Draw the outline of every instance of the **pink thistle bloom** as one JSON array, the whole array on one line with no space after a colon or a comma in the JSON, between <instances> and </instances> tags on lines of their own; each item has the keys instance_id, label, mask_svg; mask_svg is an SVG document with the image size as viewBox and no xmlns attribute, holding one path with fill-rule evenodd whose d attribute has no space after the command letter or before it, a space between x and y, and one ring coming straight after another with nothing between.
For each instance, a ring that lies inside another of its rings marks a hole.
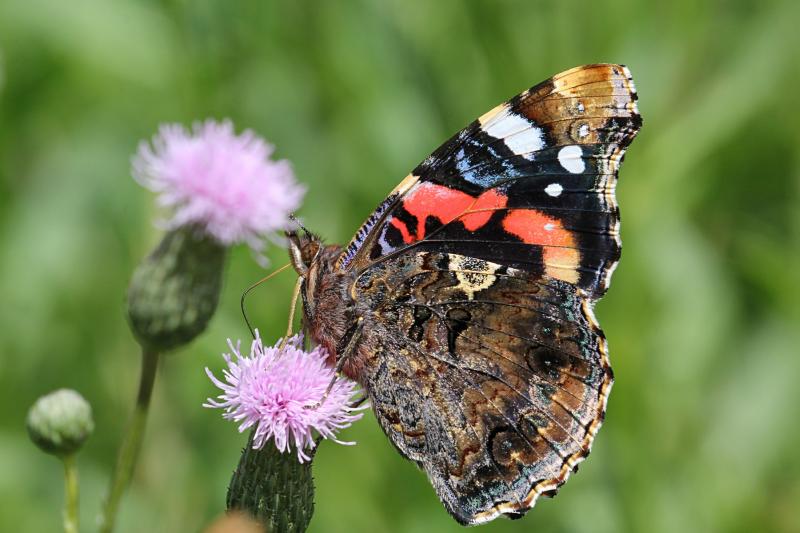
<instances>
[{"instance_id":1,"label":"pink thistle bloom","mask_svg":"<svg viewBox=\"0 0 800 533\"><path fill-rule=\"evenodd\" d=\"M158 204L171 210L173 215L167 222L168 230L191 224L197 224L222 244L228 246L243 242L259 253L263 248L263 237L267 234L289 227L288 215L300 206L305 189L296 183L290 163L285 160L269 160L275 148L248 129L237 136L230 121L217 122L210 120L203 123L195 123L191 132L178 124L162 125L150 144L143 141L132 161L132 174L140 184L158 194Z\"/></svg>"},{"instance_id":2,"label":"pink thistle bloom","mask_svg":"<svg viewBox=\"0 0 800 533\"><path fill-rule=\"evenodd\" d=\"M350 406L357 387L353 381L341 377L337 379L327 398L317 407L334 374L333 369L326 365L327 351L320 347L306 353L301 347L302 336L295 335L283 346L264 347L256 331L256 339L252 342L249 357L241 355L239 341L235 346L228 340L232 354L222 354L229 368L223 370L224 382L216 378L207 367L206 372L213 383L224 392L216 400L209 397L203 407L224 409L223 418L240 423L239 433L256 426L253 442L253 449L261 449L271 437L280 452L290 451L293 443L301 463L311 459L304 451L315 447L313 432L340 444L351 445L355 442L343 442L336 439L336 432L347 427L364 415L359 412L368 406L354 407Z\"/></svg>"}]
</instances>

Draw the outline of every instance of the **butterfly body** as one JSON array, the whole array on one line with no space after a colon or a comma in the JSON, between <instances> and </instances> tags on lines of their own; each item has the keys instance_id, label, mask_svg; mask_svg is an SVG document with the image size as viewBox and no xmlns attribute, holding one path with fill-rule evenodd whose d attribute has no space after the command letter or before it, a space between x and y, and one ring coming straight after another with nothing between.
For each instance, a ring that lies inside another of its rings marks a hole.
<instances>
[{"instance_id":1,"label":"butterfly body","mask_svg":"<svg viewBox=\"0 0 800 533\"><path fill-rule=\"evenodd\" d=\"M620 253L619 215L613 192L622 155L641 125L630 73L620 65L591 65L564 72L488 112L449 140L402 181L376 209L346 248L322 245L314 236L291 235L293 262L303 277L304 323L314 341L325 346L344 374L363 385L380 425L400 453L423 468L447 510L462 524L478 524L502 515L518 518L533 506L539 495L552 495L587 454L602 420L613 379L604 338L591 309L606 290Z\"/></svg>"}]
</instances>

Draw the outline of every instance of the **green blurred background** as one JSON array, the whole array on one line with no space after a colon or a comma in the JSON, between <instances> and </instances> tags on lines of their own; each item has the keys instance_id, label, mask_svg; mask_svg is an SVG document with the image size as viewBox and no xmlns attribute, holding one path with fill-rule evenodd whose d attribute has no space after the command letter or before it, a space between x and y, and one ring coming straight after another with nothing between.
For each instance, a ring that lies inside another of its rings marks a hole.
<instances>
[{"instance_id":1,"label":"green blurred background","mask_svg":"<svg viewBox=\"0 0 800 533\"><path fill-rule=\"evenodd\" d=\"M796 108L800 79L800 2L716 0L555 2L264 1L0 0L0 463L0 531L53 531L59 529L62 483L59 464L30 445L23 427L26 410L38 396L62 385L80 390L94 405L97 429L80 456L83 529L91 530L135 391L140 357L124 320L124 290L134 265L159 239L152 196L129 178L129 161L140 139L151 137L160 122L229 117L274 142L309 189L301 216L330 240L344 242L397 181L453 132L499 102L561 70L589 62L623 62L631 68L639 90L644 129L628 152L618 191L623 214L624 253L612 287L596 312L608 336L617 380L593 454L554 500L544 500L522 521L497 520L484 531L800 531L800 114ZM264 274L244 248L230 256L221 306L206 335L162 362L140 467L122 509L119 531L199 531L223 510L226 486L246 437L201 404L214 391L202 368L220 369L226 337L247 337L237 306L242 289ZM311 532L458 531L421 473L396 454L370 415L342 435L359 443L353 448L324 443L316 460L317 508ZM268 339L282 334L293 277L287 273L255 293L252 315ZM270 251L274 267L287 261L284 250Z\"/></svg>"}]
</instances>

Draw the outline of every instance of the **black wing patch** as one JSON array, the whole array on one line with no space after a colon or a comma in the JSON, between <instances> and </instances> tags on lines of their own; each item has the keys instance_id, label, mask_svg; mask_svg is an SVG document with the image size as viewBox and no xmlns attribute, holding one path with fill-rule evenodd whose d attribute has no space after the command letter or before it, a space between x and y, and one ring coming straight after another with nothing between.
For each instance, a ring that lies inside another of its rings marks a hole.
<instances>
[{"instance_id":1,"label":"black wing patch","mask_svg":"<svg viewBox=\"0 0 800 533\"><path fill-rule=\"evenodd\" d=\"M458 133L423 162L394 190L364 225L340 259L339 267L361 271L412 246L420 250L443 251L476 257L568 282L584 289L591 298L600 298L607 288L620 253L619 214L614 194L618 169L626 149L640 128L635 89L629 71L621 65L591 65L569 70L538 85L490 111Z\"/></svg>"}]
</instances>

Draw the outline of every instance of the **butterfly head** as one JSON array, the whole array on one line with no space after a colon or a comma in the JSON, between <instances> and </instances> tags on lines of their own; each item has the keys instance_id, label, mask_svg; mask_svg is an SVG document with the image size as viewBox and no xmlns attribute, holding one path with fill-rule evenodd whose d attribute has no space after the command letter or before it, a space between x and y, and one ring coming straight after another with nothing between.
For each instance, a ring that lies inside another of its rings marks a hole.
<instances>
[{"instance_id":1,"label":"butterfly head","mask_svg":"<svg viewBox=\"0 0 800 533\"><path fill-rule=\"evenodd\" d=\"M347 304L350 300L346 289L352 281L334 267L336 261L343 251L339 245L325 245L319 237L302 228L302 231L291 231L286 233L289 243L289 253L292 265L301 278L298 291L303 305L304 327L314 342L327 348L332 363L335 362L338 344L352 320L352 306Z\"/></svg>"},{"instance_id":2,"label":"butterfly head","mask_svg":"<svg viewBox=\"0 0 800 533\"><path fill-rule=\"evenodd\" d=\"M300 276L306 278L312 265L318 257L323 248L322 240L317 236L302 228L301 232L293 231L288 231L286 234L289 241L289 250L291 262L294 268Z\"/></svg>"}]
</instances>

